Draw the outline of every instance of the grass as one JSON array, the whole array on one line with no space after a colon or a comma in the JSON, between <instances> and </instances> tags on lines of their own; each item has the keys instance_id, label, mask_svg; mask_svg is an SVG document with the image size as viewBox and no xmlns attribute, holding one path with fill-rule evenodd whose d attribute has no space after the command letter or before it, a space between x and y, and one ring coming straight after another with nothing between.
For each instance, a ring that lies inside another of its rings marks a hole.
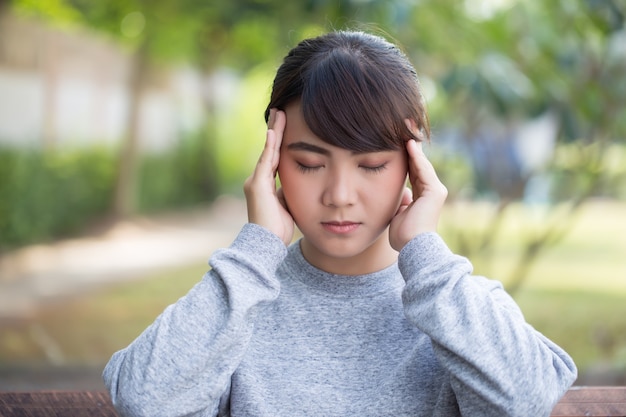
<instances>
[{"instance_id":1,"label":"grass","mask_svg":"<svg viewBox=\"0 0 626 417\"><path fill-rule=\"evenodd\" d=\"M532 264L527 278L524 283L524 288L561 291L604 292L626 296L626 204L606 201L596 201L585 204L574 220L563 239L554 245L546 247L534 264ZM488 261L472 258L476 273L499 279L506 284L517 259L524 240L536 233L548 223L552 222L563 221L562 216L549 216L539 210L528 210L518 205L510 208L499 231L494 238L493 252ZM472 226L483 231L493 211L487 206L477 204L447 209L444 215L443 234L447 241L455 242L449 230L463 228L467 230Z\"/></svg>"},{"instance_id":2,"label":"grass","mask_svg":"<svg viewBox=\"0 0 626 417\"><path fill-rule=\"evenodd\" d=\"M179 269L168 270L141 280L127 283L42 308L32 316L4 323L0 328L0 365L5 364L48 362L97 365L106 361L112 353L130 343L143 329L149 325L164 308L185 294L202 276L208 267L204 263Z\"/></svg>"},{"instance_id":3,"label":"grass","mask_svg":"<svg viewBox=\"0 0 626 417\"><path fill-rule=\"evenodd\" d=\"M565 349L571 354L582 372L591 366L608 363L615 368L626 369L626 215L626 204L597 202L587 206L570 232L559 244L547 250L530 270L528 280L515 296L529 323ZM26 363L104 364L113 352L127 345L167 306L186 293L201 277L207 268L205 263L176 270L166 271L139 281L130 282L57 304L43 307L33 316L17 321L0 324L0 365ZM519 214L507 221L494 253L496 261L492 262L487 275L499 279L513 264L517 248L516 239L521 230L529 230L528 219L521 225ZM464 214L479 223L480 214L472 213L473 208Z\"/></svg>"},{"instance_id":4,"label":"grass","mask_svg":"<svg viewBox=\"0 0 626 417\"><path fill-rule=\"evenodd\" d=\"M626 297L605 292L598 292L539 290L523 290L517 295L517 300L525 315L528 322L571 354L581 371L596 365L607 364L617 369L626 370Z\"/></svg>"}]
</instances>

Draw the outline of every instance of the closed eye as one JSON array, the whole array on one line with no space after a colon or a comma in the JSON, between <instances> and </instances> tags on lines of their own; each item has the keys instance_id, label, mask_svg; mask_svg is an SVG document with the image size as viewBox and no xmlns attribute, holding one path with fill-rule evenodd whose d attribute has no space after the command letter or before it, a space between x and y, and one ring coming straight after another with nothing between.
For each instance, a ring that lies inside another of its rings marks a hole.
<instances>
[{"instance_id":1,"label":"closed eye","mask_svg":"<svg viewBox=\"0 0 626 417\"><path fill-rule=\"evenodd\" d=\"M297 166L298 170L304 173L308 173L316 171L322 168L324 166L322 165L316 165L312 166L303 164L299 162L297 162Z\"/></svg>"},{"instance_id":2,"label":"closed eye","mask_svg":"<svg viewBox=\"0 0 626 417\"><path fill-rule=\"evenodd\" d=\"M360 168L364 169L366 172L373 173L379 173L388 167L386 162L382 164L374 166L364 165L360 165Z\"/></svg>"}]
</instances>

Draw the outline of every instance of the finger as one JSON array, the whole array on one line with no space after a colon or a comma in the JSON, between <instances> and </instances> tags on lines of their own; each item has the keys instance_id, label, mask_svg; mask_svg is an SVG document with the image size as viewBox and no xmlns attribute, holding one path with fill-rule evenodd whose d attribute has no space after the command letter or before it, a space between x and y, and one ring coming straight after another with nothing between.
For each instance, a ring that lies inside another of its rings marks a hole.
<instances>
[{"instance_id":1,"label":"finger","mask_svg":"<svg viewBox=\"0 0 626 417\"><path fill-rule=\"evenodd\" d=\"M407 143L407 151L409 155L409 177L413 189L414 199L420 196L426 189L431 190L439 190L441 194L445 194L445 187L439 179L433 166L424 153L421 144L411 140L412 143Z\"/></svg>"},{"instance_id":2,"label":"finger","mask_svg":"<svg viewBox=\"0 0 626 417\"><path fill-rule=\"evenodd\" d=\"M426 156L420 143L416 143L416 146L410 151L414 154L413 156L414 164L416 171L418 181L424 184L432 185L440 182L437 175L433 165L430 161Z\"/></svg>"},{"instance_id":3,"label":"finger","mask_svg":"<svg viewBox=\"0 0 626 417\"><path fill-rule=\"evenodd\" d=\"M266 131L266 140L262 151L256 166L255 171L259 171L266 167L272 167L274 148L275 150L276 137L275 133L271 130Z\"/></svg>"},{"instance_id":4,"label":"finger","mask_svg":"<svg viewBox=\"0 0 626 417\"><path fill-rule=\"evenodd\" d=\"M409 154L409 170L410 182L413 184L416 173L414 168L412 172L411 171L412 166L411 162L413 159L415 154L414 149L408 149L415 144L421 149L423 136L417 125L414 120L408 118L404 120L406 127L410 130L413 135L414 139L408 141L407 146L407 150Z\"/></svg>"},{"instance_id":5,"label":"finger","mask_svg":"<svg viewBox=\"0 0 626 417\"><path fill-rule=\"evenodd\" d=\"M286 124L286 117L285 112L280 110L275 109L272 120L272 124L268 128L276 132L278 135L282 137Z\"/></svg>"},{"instance_id":6,"label":"finger","mask_svg":"<svg viewBox=\"0 0 626 417\"><path fill-rule=\"evenodd\" d=\"M421 185L419 181L419 152L420 154L419 144L414 140L409 140L406 145L408 156L409 154L408 168L409 180L413 193L413 200L415 200L421 195L422 189Z\"/></svg>"},{"instance_id":7,"label":"finger","mask_svg":"<svg viewBox=\"0 0 626 417\"><path fill-rule=\"evenodd\" d=\"M401 199L400 206L407 206L411 204L413 200L412 199L412 192L410 188L406 187L405 187L403 191Z\"/></svg>"},{"instance_id":8,"label":"finger","mask_svg":"<svg viewBox=\"0 0 626 417\"><path fill-rule=\"evenodd\" d=\"M280 155L280 150L286 125L286 116L285 112L281 111L275 109L274 116L272 121L273 123L271 129L275 137L275 140L273 144L272 165L274 172L275 172L278 166Z\"/></svg>"},{"instance_id":9,"label":"finger","mask_svg":"<svg viewBox=\"0 0 626 417\"><path fill-rule=\"evenodd\" d=\"M259 158L255 172L264 175L270 175L274 177L278 166L280 154L280 146L282 142L282 136L286 122L285 113L271 108L268 123L268 129L266 133L266 139L264 148Z\"/></svg>"},{"instance_id":10,"label":"finger","mask_svg":"<svg viewBox=\"0 0 626 417\"><path fill-rule=\"evenodd\" d=\"M412 196L412 192L410 188L406 187L405 187L403 191L400 204L396 213L396 215L404 211L412 202L413 201Z\"/></svg>"}]
</instances>

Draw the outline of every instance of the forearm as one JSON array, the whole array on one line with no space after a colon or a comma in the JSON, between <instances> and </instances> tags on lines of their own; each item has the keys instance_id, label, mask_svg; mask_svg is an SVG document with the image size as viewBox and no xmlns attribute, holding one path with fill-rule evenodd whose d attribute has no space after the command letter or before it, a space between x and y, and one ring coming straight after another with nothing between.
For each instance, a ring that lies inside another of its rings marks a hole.
<instances>
[{"instance_id":1,"label":"forearm","mask_svg":"<svg viewBox=\"0 0 626 417\"><path fill-rule=\"evenodd\" d=\"M407 282L403 297L407 317L433 340L433 347L440 362L450 375L453 388L462 411L470 414L478 410L484 415L547 415L558 399L572 383L576 374L575 366L566 353L527 324L517 305L505 292L499 283L471 275L471 265L466 259L452 254L437 234L425 234L411 241L400 254L400 268Z\"/></svg>"},{"instance_id":2,"label":"forearm","mask_svg":"<svg viewBox=\"0 0 626 417\"><path fill-rule=\"evenodd\" d=\"M134 415L213 415L233 373L245 352L258 307L275 299L279 292L279 285L275 278L275 271L286 252L284 244L274 235L255 225L246 225L230 248L216 252L211 259L212 268L188 294L166 309L130 346L114 355L104 371L104 378L114 403L122 414Z\"/></svg>"}]
</instances>

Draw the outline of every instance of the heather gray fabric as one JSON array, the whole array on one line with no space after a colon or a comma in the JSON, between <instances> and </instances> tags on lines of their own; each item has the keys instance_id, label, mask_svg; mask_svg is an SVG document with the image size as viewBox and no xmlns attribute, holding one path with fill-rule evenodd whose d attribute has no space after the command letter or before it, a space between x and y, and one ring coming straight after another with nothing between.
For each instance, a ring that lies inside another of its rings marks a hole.
<instances>
[{"instance_id":1,"label":"heather gray fabric","mask_svg":"<svg viewBox=\"0 0 626 417\"><path fill-rule=\"evenodd\" d=\"M278 237L257 225L247 224L230 247L215 252L210 261L212 268L188 294L166 309L129 347L114 354L104 371L104 379L116 407L123 416L346 416L546 416L577 376L575 365L564 351L526 324L520 310L497 282L471 275L471 263L453 254L435 232L417 236L400 252L398 264L365 276L336 276L316 269L303 258L297 243L287 249Z\"/></svg>"}]
</instances>

